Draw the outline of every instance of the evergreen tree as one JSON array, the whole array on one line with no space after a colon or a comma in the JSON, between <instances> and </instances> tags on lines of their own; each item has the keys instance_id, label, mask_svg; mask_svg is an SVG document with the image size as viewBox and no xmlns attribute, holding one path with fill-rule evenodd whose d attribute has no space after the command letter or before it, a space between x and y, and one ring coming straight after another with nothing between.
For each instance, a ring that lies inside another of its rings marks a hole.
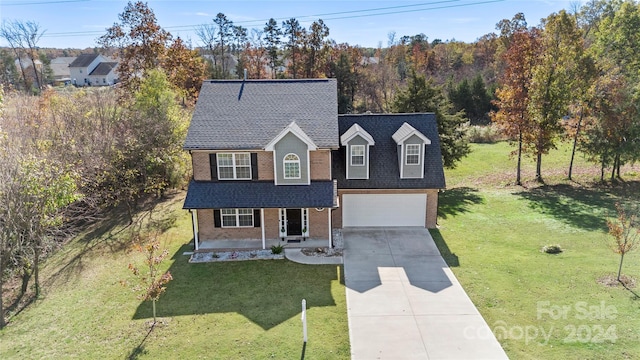
<instances>
[{"instance_id":1,"label":"evergreen tree","mask_svg":"<svg viewBox=\"0 0 640 360\"><path fill-rule=\"evenodd\" d=\"M432 81L427 81L424 76L416 74L415 70L412 70L409 78L407 87L398 91L393 101L392 109L397 113L428 112L433 112L436 116L444 166L448 168L454 168L458 162L470 152L468 141L463 126L468 120L461 111L454 111L452 104L445 96L441 87L434 85Z\"/></svg>"}]
</instances>

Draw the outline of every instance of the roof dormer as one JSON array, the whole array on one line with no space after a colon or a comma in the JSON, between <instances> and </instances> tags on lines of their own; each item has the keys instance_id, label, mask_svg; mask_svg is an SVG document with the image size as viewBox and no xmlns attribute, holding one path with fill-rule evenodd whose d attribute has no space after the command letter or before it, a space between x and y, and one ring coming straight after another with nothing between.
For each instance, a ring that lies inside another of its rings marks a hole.
<instances>
[{"instance_id":1,"label":"roof dormer","mask_svg":"<svg viewBox=\"0 0 640 360\"><path fill-rule=\"evenodd\" d=\"M369 179L369 170L370 156L369 147L375 145L375 142L372 136L365 130L357 124L353 124L340 138L341 145L345 146L346 162L346 179Z\"/></svg>"},{"instance_id":2,"label":"roof dormer","mask_svg":"<svg viewBox=\"0 0 640 360\"><path fill-rule=\"evenodd\" d=\"M425 146L431 144L431 140L406 122L392 135L393 140L398 144L398 163L401 178L424 178L424 162Z\"/></svg>"}]
</instances>

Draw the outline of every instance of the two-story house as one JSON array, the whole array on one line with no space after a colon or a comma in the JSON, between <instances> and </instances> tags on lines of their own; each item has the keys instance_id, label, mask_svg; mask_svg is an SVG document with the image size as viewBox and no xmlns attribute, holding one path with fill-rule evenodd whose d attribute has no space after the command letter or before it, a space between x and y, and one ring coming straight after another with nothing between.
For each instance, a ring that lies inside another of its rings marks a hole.
<instances>
[{"instance_id":1,"label":"two-story house","mask_svg":"<svg viewBox=\"0 0 640 360\"><path fill-rule=\"evenodd\" d=\"M115 71L118 63L107 58L99 54L80 54L74 61L69 64L69 73L72 84L78 86L107 86L115 84L117 81L117 75Z\"/></svg>"},{"instance_id":2,"label":"two-story house","mask_svg":"<svg viewBox=\"0 0 640 360\"><path fill-rule=\"evenodd\" d=\"M306 79L302 80L231 80L207 81L203 83L184 146L191 153L193 172L184 207L191 211L196 251L204 241L238 239L261 240L263 249L268 242L294 238L326 239L331 245L332 229L349 226L405 226L436 227L438 189L444 188L444 177L435 117L431 114L363 115L337 115L337 89L335 79Z\"/></svg>"}]
</instances>

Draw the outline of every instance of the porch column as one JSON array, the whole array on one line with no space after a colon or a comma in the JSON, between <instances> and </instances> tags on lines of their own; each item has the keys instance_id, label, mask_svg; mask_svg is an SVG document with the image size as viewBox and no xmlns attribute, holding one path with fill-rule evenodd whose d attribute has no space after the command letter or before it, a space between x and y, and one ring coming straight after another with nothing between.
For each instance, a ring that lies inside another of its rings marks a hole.
<instances>
[{"instance_id":1,"label":"porch column","mask_svg":"<svg viewBox=\"0 0 640 360\"><path fill-rule=\"evenodd\" d=\"M327 209L328 217L328 227L329 233L328 231L329 243L329 248L331 248L333 247L332 242L332 210L329 208L325 208Z\"/></svg>"},{"instance_id":2,"label":"porch column","mask_svg":"<svg viewBox=\"0 0 640 360\"><path fill-rule=\"evenodd\" d=\"M194 237L194 248L196 251L199 250L199 236L198 231L197 214L197 210L192 209L188 210L191 212L192 218L192 225Z\"/></svg>"},{"instance_id":3,"label":"porch column","mask_svg":"<svg viewBox=\"0 0 640 360\"><path fill-rule=\"evenodd\" d=\"M261 213L260 211L261 219L261 225L262 243L262 248L263 250L266 249L265 227L265 223L264 208L261 208Z\"/></svg>"}]
</instances>

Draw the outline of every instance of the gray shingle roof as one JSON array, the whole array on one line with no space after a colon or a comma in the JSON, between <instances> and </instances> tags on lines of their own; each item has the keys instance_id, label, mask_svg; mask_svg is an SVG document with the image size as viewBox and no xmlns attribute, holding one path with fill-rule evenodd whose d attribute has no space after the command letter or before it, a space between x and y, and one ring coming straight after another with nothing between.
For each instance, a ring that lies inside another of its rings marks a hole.
<instances>
[{"instance_id":1,"label":"gray shingle roof","mask_svg":"<svg viewBox=\"0 0 640 360\"><path fill-rule=\"evenodd\" d=\"M334 204L334 181L313 181L307 186L276 186L273 182L257 181L232 181L204 182L190 181L188 192L183 207L185 209L238 208L287 208L324 207L331 208Z\"/></svg>"},{"instance_id":2,"label":"gray shingle roof","mask_svg":"<svg viewBox=\"0 0 640 360\"><path fill-rule=\"evenodd\" d=\"M337 87L335 79L305 79L301 80L235 80L205 81L202 86L184 146L186 150L195 149L261 149L293 121L321 148L338 148L337 99Z\"/></svg>"},{"instance_id":3,"label":"gray shingle roof","mask_svg":"<svg viewBox=\"0 0 640 360\"><path fill-rule=\"evenodd\" d=\"M80 54L74 61L69 64L69 67L87 67L100 55L96 54Z\"/></svg>"},{"instance_id":4,"label":"gray shingle roof","mask_svg":"<svg viewBox=\"0 0 640 360\"><path fill-rule=\"evenodd\" d=\"M338 121L341 135L356 123L369 133L375 139L375 145L370 147L370 175L368 180L346 179L345 163L346 157L344 146L332 153L333 176L337 180L339 189L384 189L405 188L414 189L419 188L440 189L445 188L445 181L436 120L434 113L427 113L423 114L390 114L340 115ZM425 156L425 173L423 179L401 179L399 172L397 145L391 136L406 122L431 140L431 145L426 145Z\"/></svg>"},{"instance_id":5,"label":"gray shingle roof","mask_svg":"<svg viewBox=\"0 0 640 360\"><path fill-rule=\"evenodd\" d=\"M107 75L119 64L116 62L102 62L98 64L98 66L90 73L90 77L95 75L100 76Z\"/></svg>"}]
</instances>

